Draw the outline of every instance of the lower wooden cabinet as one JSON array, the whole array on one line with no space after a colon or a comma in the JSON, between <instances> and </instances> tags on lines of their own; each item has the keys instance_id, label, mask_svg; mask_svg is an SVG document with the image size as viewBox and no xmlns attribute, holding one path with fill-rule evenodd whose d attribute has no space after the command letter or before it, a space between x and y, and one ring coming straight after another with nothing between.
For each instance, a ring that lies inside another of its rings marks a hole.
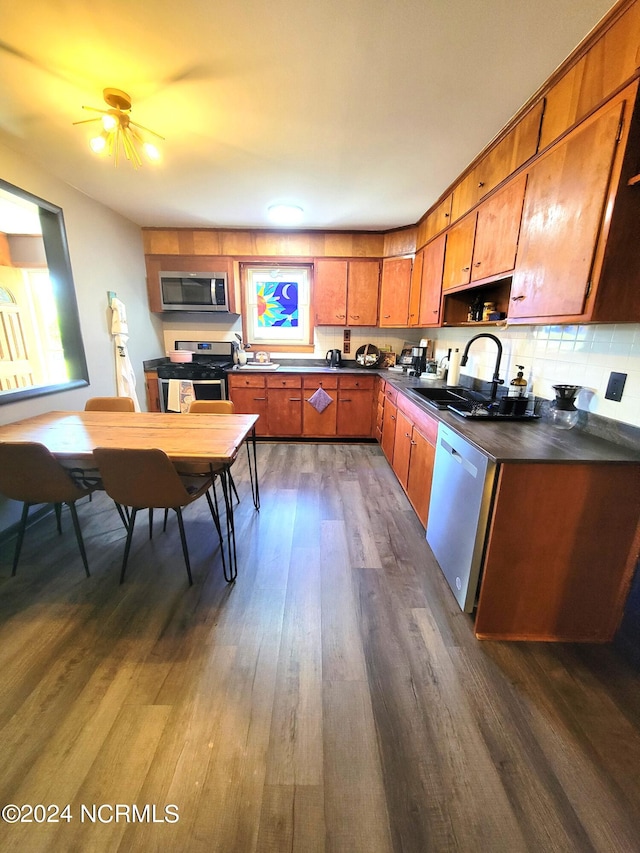
<instances>
[{"instance_id":1,"label":"lower wooden cabinet","mask_svg":"<svg viewBox=\"0 0 640 853\"><path fill-rule=\"evenodd\" d=\"M436 419L431 417L402 394L388 386L385 396L383 417L381 447L422 524L426 527L428 515L438 425Z\"/></svg>"},{"instance_id":2,"label":"lower wooden cabinet","mask_svg":"<svg viewBox=\"0 0 640 853\"><path fill-rule=\"evenodd\" d=\"M338 435L342 437L371 437L373 433L373 428L375 377L371 376L344 375L339 377L338 392L337 423Z\"/></svg>"},{"instance_id":3,"label":"lower wooden cabinet","mask_svg":"<svg viewBox=\"0 0 640 853\"><path fill-rule=\"evenodd\" d=\"M325 438L373 438L375 403L376 379L375 375L343 374L329 375L325 373L311 374L280 373L276 374L234 374L229 375L229 393L238 413L256 413L261 416L255 428L258 436ZM324 410L318 411L309 400L320 387L332 398Z\"/></svg>"},{"instance_id":4,"label":"lower wooden cabinet","mask_svg":"<svg viewBox=\"0 0 640 853\"><path fill-rule=\"evenodd\" d=\"M310 375L303 377L302 434L306 437L333 437L337 435L337 427L338 395L338 376ZM322 411L318 411L310 401L313 395L317 393L319 387L331 398L331 402Z\"/></svg>"},{"instance_id":5,"label":"lower wooden cabinet","mask_svg":"<svg viewBox=\"0 0 640 853\"><path fill-rule=\"evenodd\" d=\"M249 414L258 414L259 418L255 426L257 436L268 436L267 398L266 385L265 375L234 374L228 377L229 395L234 404L236 413Z\"/></svg>"},{"instance_id":6,"label":"lower wooden cabinet","mask_svg":"<svg viewBox=\"0 0 640 853\"><path fill-rule=\"evenodd\" d=\"M145 371L144 375L146 396L147 408L147 412L161 412L160 402L159 381L156 371Z\"/></svg>"}]
</instances>

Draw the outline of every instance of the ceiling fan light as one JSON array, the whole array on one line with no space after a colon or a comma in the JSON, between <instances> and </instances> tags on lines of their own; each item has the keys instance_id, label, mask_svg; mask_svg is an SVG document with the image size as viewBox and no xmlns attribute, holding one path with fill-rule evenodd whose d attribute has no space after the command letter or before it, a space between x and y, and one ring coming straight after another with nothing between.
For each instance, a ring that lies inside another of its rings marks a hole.
<instances>
[{"instance_id":1,"label":"ceiling fan light","mask_svg":"<svg viewBox=\"0 0 640 853\"><path fill-rule=\"evenodd\" d=\"M275 224L283 226L292 226L297 225L303 220L304 212L301 206L285 204L274 204L269 207L267 212L270 220Z\"/></svg>"},{"instance_id":2,"label":"ceiling fan light","mask_svg":"<svg viewBox=\"0 0 640 853\"><path fill-rule=\"evenodd\" d=\"M100 154L105 153L107 148L107 136L105 132L91 139L89 143L91 148L95 153Z\"/></svg>"},{"instance_id":3,"label":"ceiling fan light","mask_svg":"<svg viewBox=\"0 0 640 853\"><path fill-rule=\"evenodd\" d=\"M100 122L103 128L102 132L91 139L89 145L95 153L113 157L115 166L117 166L120 152L137 169L142 163L141 152L152 163L160 161L160 151L156 146L146 141L142 134L150 134L161 140L165 139L161 135L132 121L130 117L131 98L121 90L108 88L103 91L104 98L110 109L103 110L92 107L82 107L100 115L96 118L73 123L82 124L95 121Z\"/></svg>"},{"instance_id":4,"label":"ceiling fan light","mask_svg":"<svg viewBox=\"0 0 640 853\"><path fill-rule=\"evenodd\" d=\"M118 123L116 116L110 113L108 113L102 116L102 122L103 126L106 131L110 131L114 130Z\"/></svg>"},{"instance_id":5,"label":"ceiling fan light","mask_svg":"<svg viewBox=\"0 0 640 853\"><path fill-rule=\"evenodd\" d=\"M158 161L160 158L160 153L157 147L151 143L145 142L143 145L143 150L148 159L152 161Z\"/></svg>"}]
</instances>

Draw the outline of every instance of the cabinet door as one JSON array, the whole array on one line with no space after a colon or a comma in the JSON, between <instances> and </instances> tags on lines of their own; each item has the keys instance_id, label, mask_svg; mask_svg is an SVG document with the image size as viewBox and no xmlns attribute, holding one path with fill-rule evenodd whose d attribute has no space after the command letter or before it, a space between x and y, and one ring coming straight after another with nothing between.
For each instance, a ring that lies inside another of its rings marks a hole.
<instances>
[{"instance_id":1,"label":"cabinet door","mask_svg":"<svg viewBox=\"0 0 640 853\"><path fill-rule=\"evenodd\" d=\"M397 417L397 408L388 398L385 399L383 419L382 440L381 445L383 452L390 464L392 464L393 460L395 437Z\"/></svg>"},{"instance_id":2,"label":"cabinet door","mask_svg":"<svg viewBox=\"0 0 640 853\"><path fill-rule=\"evenodd\" d=\"M348 261L315 259L314 264L314 305L315 321L317 325L346 325L347 296L347 281Z\"/></svg>"},{"instance_id":3,"label":"cabinet door","mask_svg":"<svg viewBox=\"0 0 640 853\"><path fill-rule=\"evenodd\" d=\"M148 412L160 412L159 384L158 377L156 372L144 372L147 406Z\"/></svg>"},{"instance_id":4,"label":"cabinet door","mask_svg":"<svg viewBox=\"0 0 640 853\"><path fill-rule=\"evenodd\" d=\"M518 255L512 286L509 318L578 316L583 312L597 240L605 210L605 204L623 105L619 102L603 109L534 164L529 172Z\"/></svg>"},{"instance_id":5,"label":"cabinet door","mask_svg":"<svg viewBox=\"0 0 640 853\"><path fill-rule=\"evenodd\" d=\"M355 388L347 389L340 388L338 394L337 429L337 434L342 437L371 437L372 433L373 410L374 396L373 389L360 390Z\"/></svg>"},{"instance_id":6,"label":"cabinet door","mask_svg":"<svg viewBox=\"0 0 640 853\"><path fill-rule=\"evenodd\" d=\"M409 316L408 325L412 327L420 325L420 307L424 254L424 249L420 249L415 256L412 269L410 289L409 308Z\"/></svg>"},{"instance_id":7,"label":"cabinet door","mask_svg":"<svg viewBox=\"0 0 640 853\"><path fill-rule=\"evenodd\" d=\"M471 267L477 215L475 212L463 219L450 229L447 234L443 281L443 289L445 290L468 284L471 276Z\"/></svg>"},{"instance_id":8,"label":"cabinet door","mask_svg":"<svg viewBox=\"0 0 640 853\"><path fill-rule=\"evenodd\" d=\"M230 396L234 404L235 412L239 414L258 414L259 418L256 424L256 435L265 436L269 434L267 412L267 397L265 388L247 387L230 387Z\"/></svg>"},{"instance_id":9,"label":"cabinet door","mask_svg":"<svg viewBox=\"0 0 640 853\"><path fill-rule=\"evenodd\" d=\"M275 436L300 436L302 432L302 388L268 388L268 418L269 434Z\"/></svg>"},{"instance_id":10,"label":"cabinet door","mask_svg":"<svg viewBox=\"0 0 640 853\"><path fill-rule=\"evenodd\" d=\"M383 260L380 306L380 327L394 327L407 326L409 317L409 302L412 262L412 258L393 258Z\"/></svg>"},{"instance_id":11,"label":"cabinet door","mask_svg":"<svg viewBox=\"0 0 640 853\"><path fill-rule=\"evenodd\" d=\"M408 472L407 495L418 517L425 528L427 524L435 453L435 448L415 425L412 434L410 459Z\"/></svg>"},{"instance_id":12,"label":"cabinet door","mask_svg":"<svg viewBox=\"0 0 640 853\"><path fill-rule=\"evenodd\" d=\"M347 310L347 326L376 326L378 319L378 311L380 276L380 261L368 260L355 260L348 263Z\"/></svg>"},{"instance_id":13,"label":"cabinet door","mask_svg":"<svg viewBox=\"0 0 640 853\"><path fill-rule=\"evenodd\" d=\"M423 248L424 253L422 267L420 305L418 326L431 326L438 325L440 320L440 305L441 301L446 239L446 235L442 234Z\"/></svg>"},{"instance_id":14,"label":"cabinet door","mask_svg":"<svg viewBox=\"0 0 640 853\"><path fill-rule=\"evenodd\" d=\"M402 486L406 489L409 472L409 464L411 451L412 429L413 426L410 420L398 409L396 415L394 445L392 466Z\"/></svg>"},{"instance_id":15,"label":"cabinet door","mask_svg":"<svg viewBox=\"0 0 640 853\"><path fill-rule=\"evenodd\" d=\"M477 213L477 222L471 276L472 281L513 270L515 264L527 175L521 175L514 179L489 199L479 206Z\"/></svg>"},{"instance_id":16,"label":"cabinet door","mask_svg":"<svg viewBox=\"0 0 640 853\"><path fill-rule=\"evenodd\" d=\"M335 436L337 429L337 392L338 376L319 375L303 376L303 425L302 430L304 436L324 437ZM309 401L312 396L320 387L331 397L332 401L322 412L318 412Z\"/></svg>"}]
</instances>

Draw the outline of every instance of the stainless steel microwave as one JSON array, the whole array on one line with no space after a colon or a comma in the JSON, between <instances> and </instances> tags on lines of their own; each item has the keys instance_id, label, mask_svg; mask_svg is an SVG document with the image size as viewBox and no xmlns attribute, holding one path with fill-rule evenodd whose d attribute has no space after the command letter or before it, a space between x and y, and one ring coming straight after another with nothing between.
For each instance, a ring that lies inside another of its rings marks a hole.
<instances>
[{"instance_id":1,"label":"stainless steel microwave","mask_svg":"<svg viewBox=\"0 0 640 853\"><path fill-rule=\"evenodd\" d=\"M202 273L166 271L159 272L161 306L163 311L218 312L229 312L228 272Z\"/></svg>"}]
</instances>

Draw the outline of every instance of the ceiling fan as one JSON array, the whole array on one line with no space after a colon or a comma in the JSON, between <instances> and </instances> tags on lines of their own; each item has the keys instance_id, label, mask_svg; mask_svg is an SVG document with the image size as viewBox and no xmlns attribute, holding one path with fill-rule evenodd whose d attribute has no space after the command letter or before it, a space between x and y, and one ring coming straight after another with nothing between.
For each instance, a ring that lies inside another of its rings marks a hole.
<instances>
[{"instance_id":1,"label":"ceiling fan","mask_svg":"<svg viewBox=\"0 0 640 853\"><path fill-rule=\"evenodd\" d=\"M114 157L114 166L118 163L120 149L136 169L142 165L141 150L152 163L160 159L160 152L154 144L145 139L143 134L150 134L164 141L164 137L152 130L132 121L130 116L132 103L129 95L121 90L114 88L104 88L103 93L104 100L110 109L101 109L83 105L83 109L98 113L97 117L72 123L75 125L101 122L102 128L101 132L90 140L90 146L94 152Z\"/></svg>"}]
</instances>

